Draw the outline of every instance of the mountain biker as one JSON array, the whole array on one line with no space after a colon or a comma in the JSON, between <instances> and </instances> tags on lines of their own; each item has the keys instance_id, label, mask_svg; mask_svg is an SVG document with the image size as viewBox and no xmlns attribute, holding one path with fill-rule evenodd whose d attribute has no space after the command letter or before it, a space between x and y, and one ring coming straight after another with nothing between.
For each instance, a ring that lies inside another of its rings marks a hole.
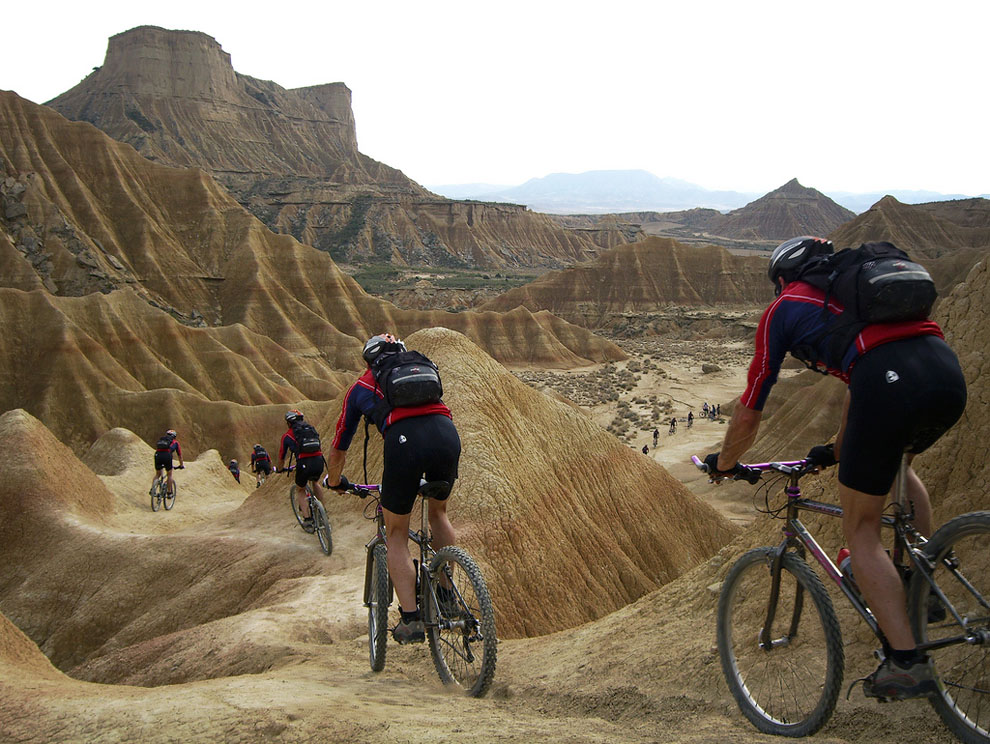
<instances>
[{"instance_id":1,"label":"mountain biker","mask_svg":"<svg viewBox=\"0 0 990 744\"><path fill-rule=\"evenodd\" d=\"M323 494L317 482L324 469L324 459L322 451L306 453L301 451L293 432L294 426L304 421L304 416L300 411L293 409L286 412L285 419L288 429L281 437L276 472L284 469L284 460L290 452L296 457L295 477L297 506L305 524L310 526L313 522L305 490L306 484L310 482L315 497L323 503Z\"/></svg>"},{"instance_id":2,"label":"mountain biker","mask_svg":"<svg viewBox=\"0 0 990 744\"><path fill-rule=\"evenodd\" d=\"M807 457L821 467L838 464L839 497L843 512L843 530L851 555L854 576L885 637L884 661L863 683L868 696L899 699L926 696L936 691L928 655L918 653L907 615L904 586L880 538L881 515L905 450L910 460L931 445L959 419L966 403L966 385L957 359L934 320L870 324L858 334L842 358L841 368L826 371L847 384L839 431L834 445L814 446ZM796 278L807 261L833 253L831 241L804 235L781 243L772 254L767 273L778 294L760 319L746 388L736 404L720 451L704 458L710 470L721 476L737 472L738 460L755 441L765 402L787 352L816 341L820 358L824 358L828 339L822 334L843 308L833 299L824 313L825 292ZM915 525L926 537L933 531L929 495L918 475L908 467L907 495L914 507Z\"/></svg>"},{"instance_id":3,"label":"mountain biker","mask_svg":"<svg viewBox=\"0 0 990 744\"><path fill-rule=\"evenodd\" d=\"M425 638L424 626L416 600L415 569L408 548L408 533L411 511L423 477L430 481L445 481L452 485L457 477L461 443L448 406L441 402L417 406L394 408L380 426L384 442L384 469L381 488L381 500L386 528L387 562L390 576L400 603L401 621L392 633L399 643L422 642ZM337 424L328 459L328 483L330 488L341 491L349 486L348 480L341 475L349 446L362 416L369 416L384 394L376 383L371 365L381 354L405 351L405 345L389 333L384 333L372 337L365 344L362 356L369 367L347 392ZM429 521L433 545L437 550L455 542L455 534L447 514L447 496L429 499Z\"/></svg>"},{"instance_id":4,"label":"mountain biker","mask_svg":"<svg viewBox=\"0 0 990 744\"><path fill-rule=\"evenodd\" d=\"M163 475L163 471L167 472L167 492L170 494L174 492L172 471L173 467L173 452L179 457L179 468L184 468L184 463L176 431L170 428L156 442L154 460L155 474L149 492L150 496L154 494L155 481Z\"/></svg>"},{"instance_id":5,"label":"mountain biker","mask_svg":"<svg viewBox=\"0 0 990 744\"><path fill-rule=\"evenodd\" d=\"M240 483L240 478L239 480L240 472L239 467L236 459L231 459L229 463L228 468L231 473L234 477L237 482Z\"/></svg>"},{"instance_id":6,"label":"mountain biker","mask_svg":"<svg viewBox=\"0 0 990 744\"><path fill-rule=\"evenodd\" d=\"M272 471L272 465L270 457L266 449L260 443L254 445L250 461L251 471L257 475L257 480L256 487L260 487L261 483L261 474L270 475Z\"/></svg>"}]
</instances>

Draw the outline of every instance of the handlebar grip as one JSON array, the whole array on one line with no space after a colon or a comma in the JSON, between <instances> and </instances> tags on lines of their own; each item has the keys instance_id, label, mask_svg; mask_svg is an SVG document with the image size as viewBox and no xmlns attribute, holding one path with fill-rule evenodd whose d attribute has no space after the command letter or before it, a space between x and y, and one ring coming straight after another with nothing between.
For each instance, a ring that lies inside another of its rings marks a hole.
<instances>
[{"instance_id":1,"label":"handlebar grip","mask_svg":"<svg viewBox=\"0 0 990 744\"><path fill-rule=\"evenodd\" d=\"M708 473L709 469L706 463L696 456L692 455L691 459L694 465L703 472Z\"/></svg>"}]
</instances>

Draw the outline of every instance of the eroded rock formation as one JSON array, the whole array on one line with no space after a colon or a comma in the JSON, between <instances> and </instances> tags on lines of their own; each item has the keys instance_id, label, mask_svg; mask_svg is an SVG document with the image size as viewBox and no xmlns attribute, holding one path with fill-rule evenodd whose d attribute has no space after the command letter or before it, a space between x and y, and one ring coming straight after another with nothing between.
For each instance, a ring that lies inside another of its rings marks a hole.
<instances>
[{"instance_id":1,"label":"eroded rock formation","mask_svg":"<svg viewBox=\"0 0 990 744\"><path fill-rule=\"evenodd\" d=\"M517 205L451 201L432 194L397 170L359 153L349 90L342 82L291 90L235 72L229 56L212 37L202 33L143 26L111 37L104 64L72 89L47 103L66 117L92 123L116 139L129 144L147 158L178 167L197 166L212 174L237 200L270 227L330 253L337 260L444 266L561 266L597 254L598 243L590 236L561 229L545 217Z\"/></svg>"}]
</instances>

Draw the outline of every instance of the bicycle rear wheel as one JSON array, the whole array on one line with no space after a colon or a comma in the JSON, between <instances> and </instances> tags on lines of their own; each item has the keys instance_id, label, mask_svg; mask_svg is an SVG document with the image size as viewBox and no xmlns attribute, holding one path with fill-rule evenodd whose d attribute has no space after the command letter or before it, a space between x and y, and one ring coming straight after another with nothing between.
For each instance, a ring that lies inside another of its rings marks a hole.
<instances>
[{"instance_id":1,"label":"bicycle rear wheel","mask_svg":"<svg viewBox=\"0 0 990 744\"><path fill-rule=\"evenodd\" d=\"M162 497L165 509L170 510L173 508L177 494L177 484L173 479L172 492L168 494L167 480L163 482L162 489Z\"/></svg>"},{"instance_id":2,"label":"bicycle rear wheel","mask_svg":"<svg viewBox=\"0 0 990 744\"><path fill-rule=\"evenodd\" d=\"M151 507L153 512L157 512L161 507L162 500L160 479L155 479L151 492Z\"/></svg>"},{"instance_id":3,"label":"bicycle rear wheel","mask_svg":"<svg viewBox=\"0 0 990 744\"><path fill-rule=\"evenodd\" d=\"M370 556L367 581L369 582L367 599L370 660L372 672L382 671L385 665L388 633L388 614L391 597L391 590L387 564L386 546L381 543L375 545Z\"/></svg>"},{"instance_id":4,"label":"bicycle rear wheel","mask_svg":"<svg viewBox=\"0 0 990 744\"><path fill-rule=\"evenodd\" d=\"M929 651L938 684L938 695L928 700L955 736L968 744L985 744L990 741L990 512L975 512L957 516L938 529L926 546L925 552L935 566L933 578L961 619L962 625L935 595L925 576L916 572L912 578L909 600L909 612L916 638L920 644L964 635L972 640Z\"/></svg>"},{"instance_id":5,"label":"bicycle rear wheel","mask_svg":"<svg viewBox=\"0 0 990 744\"><path fill-rule=\"evenodd\" d=\"M332 553L333 547L331 525L322 503L313 496L310 500L311 513L313 517L315 530L322 550L328 556Z\"/></svg>"},{"instance_id":6,"label":"bicycle rear wheel","mask_svg":"<svg viewBox=\"0 0 990 744\"><path fill-rule=\"evenodd\" d=\"M724 580L719 600L717 623L717 641L723 672L731 692L743 714L763 733L795 737L809 736L822 727L834 710L844 671L844 656L839 625L830 599L817 574L796 553L788 552L783 555L779 595L769 635L769 647L761 646L760 636L767 619L772 580L773 547L761 547L749 551L737 560Z\"/></svg>"},{"instance_id":7,"label":"bicycle rear wheel","mask_svg":"<svg viewBox=\"0 0 990 744\"><path fill-rule=\"evenodd\" d=\"M426 628L432 657L440 679L445 684L455 684L464 689L469 696L480 697L487 692L495 672L497 645L494 613L489 593L480 569L472 558L461 548L449 546L439 550L429 564L429 586L423 590L430 595L424 598ZM447 602L437 603L437 591L444 576L453 591Z\"/></svg>"},{"instance_id":8,"label":"bicycle rear wheel","mask_svg":"<svg viewBox=\"0 0 990 744\"><path fill-rule=\"evenodd\" d=\"M297 503L295 486L290 486L289 493L289 499L292 510L298 523L306 532L311 533L315 530L311 525L306 525Z\"/></svg>"}]
</instances>

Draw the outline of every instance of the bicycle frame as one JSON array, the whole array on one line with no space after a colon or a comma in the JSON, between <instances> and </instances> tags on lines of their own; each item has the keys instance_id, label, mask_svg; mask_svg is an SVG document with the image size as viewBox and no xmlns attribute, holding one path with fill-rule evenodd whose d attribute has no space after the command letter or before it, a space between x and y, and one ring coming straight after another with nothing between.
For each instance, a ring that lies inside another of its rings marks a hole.
<instances>
[{"instance_id":1,"label":"bicycle frame","mask_svg":"<svg viewBox=\"0 0 990 744\"><path fill-rule=\"evenodd\" d=\"M751 469L763 471L776 470L788 477L786 514L783 539L774 552L772 571L771 591L767 606L767 617L760 634L760 646L767 650L786 643L795 635L803 604L803 588L798 587L790 630L787 638L774 641L769 635L775 617L780 588L781 568L784 553L792 548L803 558L807 550L824 570L887 649L888 644L873 614L857 589L821 547L797 515L802 511L842 518L843 512L840 506L802 497L798 480L807 472L807 460L747 465ZM927 539L913 527L913 507L906 498L907 459L903 458L894 483L893 514L882 515L882 526L894 530L894 540L891 558L899 573L911 570L920 572L930 584L932 591L960 624L965 625L962 618L932 578L934 567L923 553ZM967 634L918 645L918 650L922 652L973 640Z\"/></svg>"},{"instance_id":2,"label":"bicycle frame","mask_svg":"<svg viewBox=\"0 0 990 744\"><path fill-rule=\"evenodd\" d=\"M372 567L374 546L387 544L383 510L379 499L379 486L375 484L353 484L353 488L360 493L370 494L376 499L374 520L376 525L376 533L366 544L367 558L364 591L364 607L370 607L372 586ZM424 585L420 573L426 570L435 552L431 545L428 524L427 498L419 496L421 510L419 530L408 529L409 539L413 540L419 548L419 561L414 560L417 578L417 594L420 594L419 587ZM394 587L390 577L389 582L389 598L391 602ZM427 581L424 586L429 586L432 595L433 588ZM435 595L431 600L436 601Z\"/></svg>"}]
</instances>

